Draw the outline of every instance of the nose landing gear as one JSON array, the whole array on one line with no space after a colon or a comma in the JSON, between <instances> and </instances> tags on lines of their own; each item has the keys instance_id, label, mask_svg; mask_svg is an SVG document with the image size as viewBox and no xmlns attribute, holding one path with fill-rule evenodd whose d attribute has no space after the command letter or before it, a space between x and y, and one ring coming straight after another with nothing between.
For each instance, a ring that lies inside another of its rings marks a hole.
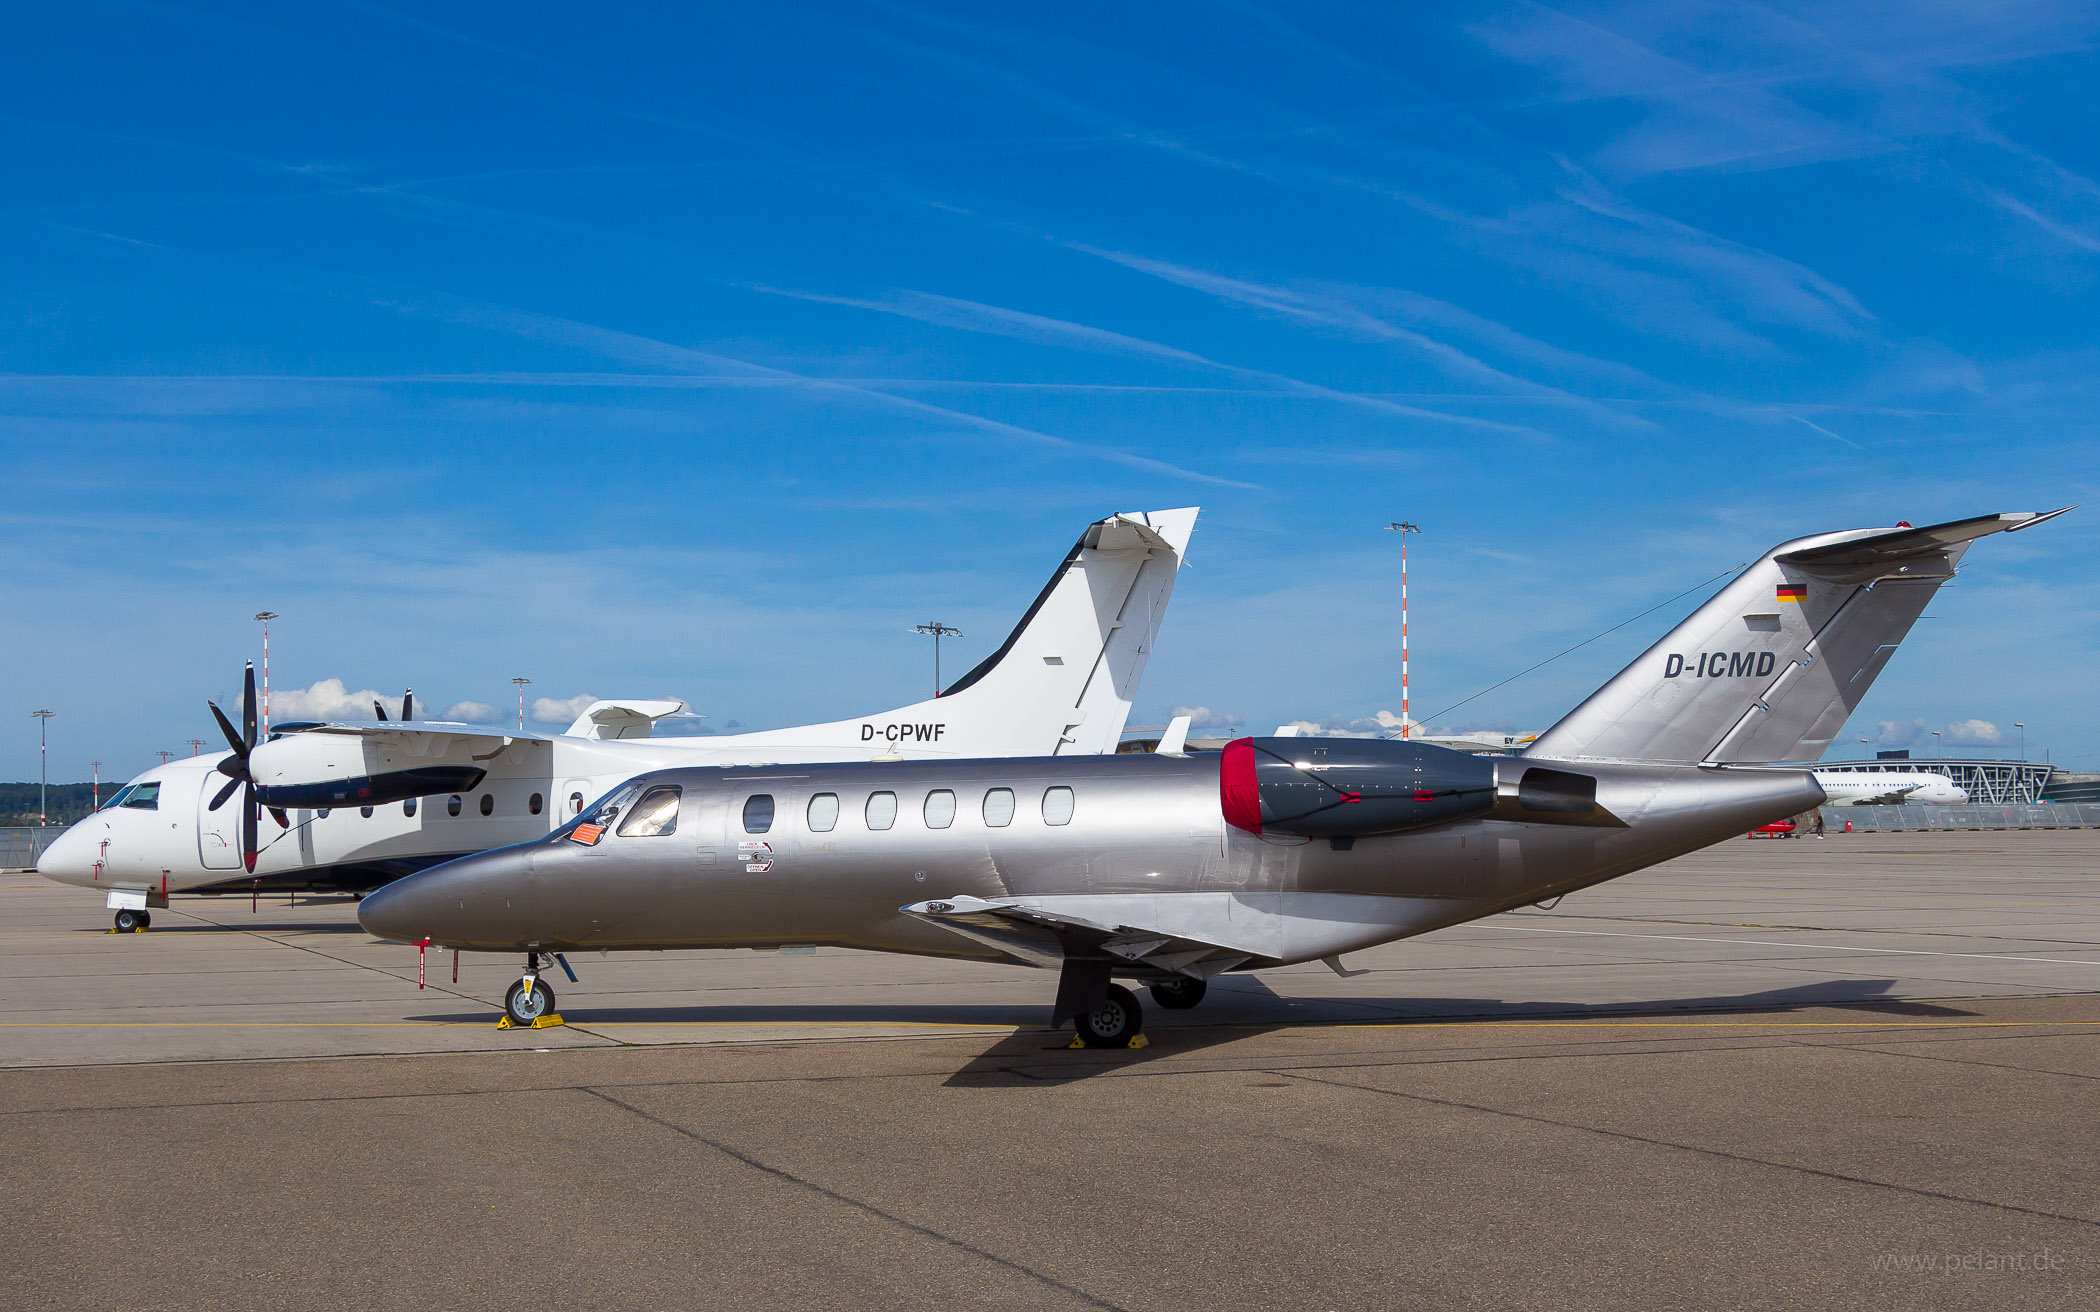
<instances>
[{"instance_id":1,"label":"nose landing gear","mask_svg":"<svg viewBox=\"0 0 2100 1312\"><path fill-rule=\"evenodd\" d=\"M114 932L126 933L143 931L151 927L150 913L144 909L120 908L114 915Z\"/></svg>"},{"instance_id":2,"label":"nose landing gear","mask_svg":"<svg viewBox=\"0 0 2100 1312\"><path fill-rule=\"evenodd\" d=\"M521 978L510 986L505 995L505 1015L499 1023L499 1028L542 1028L563 1024L556 1007L555 992L539 977L539 952L528 952L525 971Z\"/></svg>"}]
</instances>

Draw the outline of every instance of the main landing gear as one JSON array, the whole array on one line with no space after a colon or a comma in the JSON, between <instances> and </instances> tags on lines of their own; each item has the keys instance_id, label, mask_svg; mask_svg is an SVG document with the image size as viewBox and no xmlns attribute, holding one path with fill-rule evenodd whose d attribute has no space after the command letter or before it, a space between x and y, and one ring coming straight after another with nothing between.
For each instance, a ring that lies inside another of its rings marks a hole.
<instances>
[{"instance_id":1,"label":"main landing gear","mask_svg":"<svg viewBox=\"0 0 2100 1312\"><path fill-rule=\"evenodd\" d=\"M1120 985L1109 984L1094 1007L1073 1017L1079 1041L1089 1048L1127 1048L1140 1036L1142 1028L1142 1011L1135 994Z\"/></svg>"},{"instance_id":2,"label":"main landing gear","mask_svg":"<svg viewBox=\"0 0 2100 1312\"><path fill-rule=\"evenodd\" d=\"M151 925L150 913L144 909L123 908L116 911L114 918L114 931L126 933L147 930Z\"/></svg>"},{"instance_id":3,"label":"main landing gear","mask_svg":"<svg viewBox=\"0 0 2100 1312\"><path fill-rule=\"evenodd\" d=\"M1170 979L1154 982L1149 987L1149 991L1157 1004L1166 1009L1175 1010L1191 1009L1199 1004L1207 994L1207 980L1182 976Z\"/></svg>"}]
</instances>

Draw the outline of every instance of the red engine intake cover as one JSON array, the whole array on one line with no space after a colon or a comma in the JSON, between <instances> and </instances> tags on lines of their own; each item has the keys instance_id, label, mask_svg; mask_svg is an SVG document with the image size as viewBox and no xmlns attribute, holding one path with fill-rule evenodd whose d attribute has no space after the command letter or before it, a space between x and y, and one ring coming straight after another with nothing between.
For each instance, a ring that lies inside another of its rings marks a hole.
<instances>
[{"instance_id":1,"label":"red engine intake cover","mask_svg":"<svg viewBox=\"0 0 2100 1312\"><path fill-rule=\"evenodd\" d=\"M1262 833L1262 814L1253 743L1252 737L1231 741L1223 747L1220 780L1221 807L1224 818L1230 824L1257 835Z\"/></svg>"}]
</instances>

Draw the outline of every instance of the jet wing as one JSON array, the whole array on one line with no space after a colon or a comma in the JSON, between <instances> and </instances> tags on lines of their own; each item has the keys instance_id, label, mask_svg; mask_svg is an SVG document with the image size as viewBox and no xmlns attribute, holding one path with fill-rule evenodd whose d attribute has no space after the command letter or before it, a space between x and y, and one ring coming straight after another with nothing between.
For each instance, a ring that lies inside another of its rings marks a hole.
<instances>
[{"instance_id":1,"label":"jet wing","mask_svg":"<svg viewBox=\"0 0 2100 1312\"><path fill-rule=\"evenodd\" d=\"M1264 955L1244 947L1143 924L1104 923L1047 902L1074 902L1069 898L1034 901L1023 898L990 900L959 896L905 906L903 912L993 947L1025 963L1044 968L1057 968L1066 956L1096 957L1104 954L1172 974L1204 979Z\"/></svg>"}]
</instances>

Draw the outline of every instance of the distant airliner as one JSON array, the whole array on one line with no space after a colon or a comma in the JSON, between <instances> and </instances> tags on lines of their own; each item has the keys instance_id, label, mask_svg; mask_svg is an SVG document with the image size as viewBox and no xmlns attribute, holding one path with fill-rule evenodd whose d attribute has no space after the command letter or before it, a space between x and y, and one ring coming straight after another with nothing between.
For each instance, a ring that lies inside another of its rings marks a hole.
<instances>
[{"instance_id":1,"label":"distant airliner","mask_svg":"<svg viewBox=\"0 0 2100 1312\"><path fill-rule=\"evenodd\" d=\"M1920 772L1818 770L1812 773L1827 795L1826 806L1889 805L1907 803L1958 805L1967 804L1968 794L1946 774L1926 771Z\"/></svg>"}]
</instances>

